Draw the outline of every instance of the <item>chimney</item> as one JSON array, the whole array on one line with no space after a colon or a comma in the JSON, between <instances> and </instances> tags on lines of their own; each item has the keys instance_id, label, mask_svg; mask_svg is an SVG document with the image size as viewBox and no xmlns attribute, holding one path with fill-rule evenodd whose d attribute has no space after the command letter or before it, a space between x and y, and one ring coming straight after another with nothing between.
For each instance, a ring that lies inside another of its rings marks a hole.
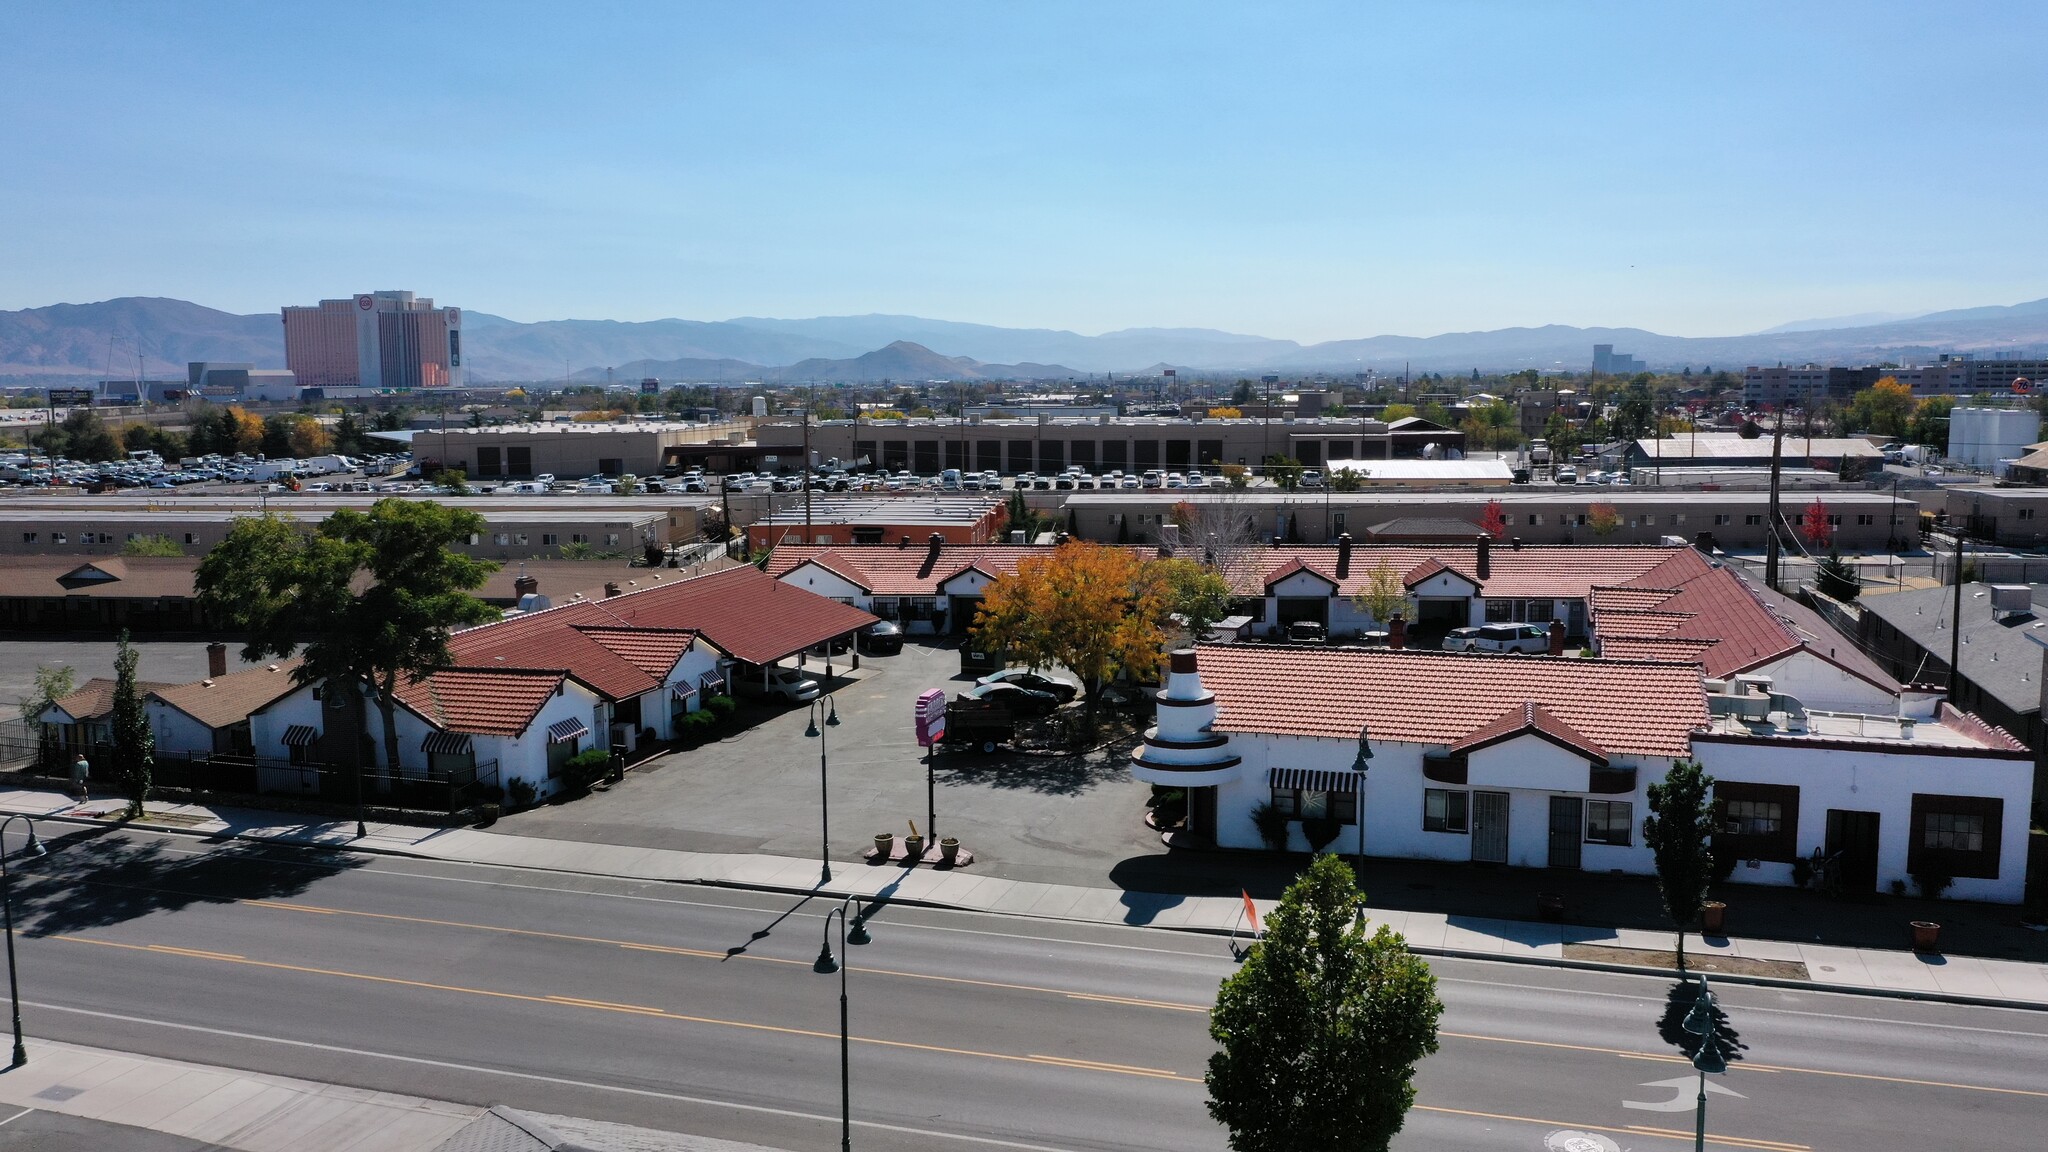
<instances>
[{"instance_id":1,"label":"chimney","mask_svg":"<svg viewBox=\"0 0 2048 1152\"><path fill-rule=\"evenodd\" d=\"M1352 557L1353 539L1352 535L1347 532L1339 535L1338 542L1337 576L1341 580L1349 577Z\"/></svg>"},{"instance_id":2,"label":"chimney","mask_svg":"<svg viewBox=\"0 0 2048 1152\"><path fill-rule=\"evenodd\" d=\"M1406 641L1407 623L1401 614L1395 613L1388 622L1387 648L1397 650L1404 649Z\"/></svg>"},{"instance_id":3,"label":"chimney","mask_svg":"<svg viewBox=\"0 0 2048 1152\"><path fill-rule=\"evenodd\" d=\"M225 676L228 670L227 655L227 647L224 643L216 641L207 645L206 652L207 656L208 674L209 678L219 678Z\"/></svg>"},{"instance_id":4,"label":"chimney","mask_svg":"<svg viewBox=\"0 0 2048 1152\"><path fill-rule=\"evenodd\" d=\"M515 578L514 587L516 597L520 598L537 593L538 589L538 582L536 578L523 573Z\"/></svg>"},{"instance_id":5,"label":"chimney","mask_svg":"<svg viewBox=\"0 0 2048 1152\"><path fill-rule=\"evenodd\" d=\"M1513 551L1520 551L1522 547L1522 539L1518 536L1512 537L1511 547Z\"/></svg>"},{"instance_id":6,"label":"chimney","mask_svg":"<svg viewBox=\"0 0 2048 1152\"><path fill-rule=\"evenodd\" d=\"M911 538L907 535L903 535L900 539L899 548L907 550L911 542Z\"/></svg>"},{"instance_id":7,"label":"chimney","mask_svg":"<svg viewBox=\"0 0 2048 1152\"><path fill-rule=\"evenodd\" d=\"M610 598L617 597L623 594L620 585L615 581L607 582L604 586L605 597Z\"/></svg>"},{"instance_id":8,"label":"chimney","mask_svg":"<svg viewBox=\"0 0 2048 1152\"><path fill-rule=\"evenodd\" d=\"M1553 618L1548 624L1548 654L1554 657L1563 655L1565 643L1565 629L1560 619Z\"/></svg>"},{"instance_id":9,"label":"chimney","mask_svg":"<svg viewBox=\"0 0 2048 1152\"><path fill-rule=\"evenodd\" d=\"M1489 537L1482 536L1477 545L1476 568L1476 575L1479 580L1484 581L1490 578L1490 549L1491 541Z\"/></svg>"},{"instance_id":10,"label":"chimney","mask_svg":"<svg viewBox=\"0 0 2048 1152\"><path fill-rule=\"evenodd\" d=\"M945 537L940 533L935 532L930 534L928 538L929 550L929 555L934 562L939 556L945 543Z\"/></svg>"}]
</instances>

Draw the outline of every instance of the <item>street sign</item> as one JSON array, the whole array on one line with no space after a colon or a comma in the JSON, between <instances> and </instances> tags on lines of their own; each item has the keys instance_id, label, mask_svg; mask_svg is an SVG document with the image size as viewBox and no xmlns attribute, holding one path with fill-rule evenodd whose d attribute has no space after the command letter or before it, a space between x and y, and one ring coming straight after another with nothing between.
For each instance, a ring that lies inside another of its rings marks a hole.
<instances>
[{"instance_id":1,"label":"street sign","mask_svg":"<svg viewBox=\"0 0 2048 1152\"><path fill-rule=\"evenodd\" d=\"M48 392L48 400L51 407L91 406L95 397L95 390L88 388L50 388Z\"/></svg>"},{"instance_id":2,"label":"street sign","mask_svg":"<svg viewBox=\"0 0 2048 1152\"><path fill-rule=\"evenodd\" d=\"M943 689L931 689L920 694L915 705L916 736L919 746L928 748L939 742L945 734L947 697Z\"/></svg>"}]
</instances>

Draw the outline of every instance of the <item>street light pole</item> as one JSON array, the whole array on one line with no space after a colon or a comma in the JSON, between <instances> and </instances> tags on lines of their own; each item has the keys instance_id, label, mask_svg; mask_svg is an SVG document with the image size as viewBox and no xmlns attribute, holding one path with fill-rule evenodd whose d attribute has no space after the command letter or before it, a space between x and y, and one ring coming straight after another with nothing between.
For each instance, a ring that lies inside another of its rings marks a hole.
<instances>
[{"instance_id":1,"label":"street light pole","mask_svg":"<svg viewBox=\"0 0 2048 1152\"><path fill-rule=\"evenodd\" d=\"M826 712L824 727L831 727L840 725L832 695L828 694L811 703L809 720L805 733L807 737L817 738L820 743L821 843L821 885L832 882L830 865L828 765L827 758L827 741L817 721L821 711Z\"/></svg>"},{"instance_id":2,"label":"street light pole","mask_svg":"<svg viewBox=\"0 0 2048 1152\"><path fill-rule=\"evenodd\" d=\"M839 1014L840 1018L840 1060L842 1108L842 1152L851 1152L850 1123L850 1044L847 969L850 965L850 953L843 963L831 950L831 919L836 915L839 920L841 954L848 954L848 945L866 945L871 939L865 928L865 912L861 910L857 898L848 895L839 906L826 914L820 954L813 966L815 972L822 974L837 972L840 976ZM849 905L857 910L851 920L851 933L847 911Z\"/></svg>"},{"instance_id":3,"label":"street light pole","mask_svg":"<svg viewBox=\"0 0 2048 1152\"><path fill-rule=\"evenodd\" d=\"M24 821L28 829L28 839L22 851L23 859L41 858L46 851L36 834L33 820L28 815L17 814L0 822L0 914L4 914L4 928L12 1019L13 1042L11 1067L24 1066L28 1059L23 1039L14 942L14 929L11 907L11 874L7 868L7 856L3 847L6 828L16 820Z\"/></svg>"},{"instance_id":4,"label":"street light pole","mask_svg":"<svg viewBox=\"0 0 2048 1152\"><path fill-rule=\"evenodd\" d=\"M1685 1031L1700 1036L1700 1043L1691 1061L1699 1073L1696 1112L1695 1152L1704 1152L1707 1088L1705 1077L1709 1072L1719 1074L1726 1071L1725 1059L1718 1050L1715 1025L1717 1003L1709 988L1706 975L1702 973L1698 976L1700 988L1682 1025Z\"/></svg>"}]
</instances>

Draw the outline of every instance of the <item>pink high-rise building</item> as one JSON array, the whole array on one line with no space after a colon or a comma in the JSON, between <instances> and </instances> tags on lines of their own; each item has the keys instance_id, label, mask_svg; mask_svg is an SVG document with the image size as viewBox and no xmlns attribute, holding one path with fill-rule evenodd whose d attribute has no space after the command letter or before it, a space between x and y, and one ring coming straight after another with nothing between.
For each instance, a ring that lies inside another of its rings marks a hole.
<instances>
[{"instance_id":1,"label":"pink high-rise building","mask_svg":"<svg viewBox=\"0 0 2048 1152\"><path fill-rule=\"evenodd\" d=\"M460 336L460 308L435 308L432 298L418 298L408 291L379 291L341 300L324 300L316 307L283 307L287 364L303 387L422 388L460 386L463 382Z\"/></svg>"}]
</instances>

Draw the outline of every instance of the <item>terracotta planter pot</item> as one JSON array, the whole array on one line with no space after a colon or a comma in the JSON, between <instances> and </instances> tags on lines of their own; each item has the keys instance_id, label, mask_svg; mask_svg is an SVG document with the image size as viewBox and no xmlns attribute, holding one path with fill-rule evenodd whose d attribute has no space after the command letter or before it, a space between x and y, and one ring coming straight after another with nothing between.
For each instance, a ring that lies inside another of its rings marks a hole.
<instances>
[{"instance_id":1,"label":"terracotta planter pot","mask_svg":"<svg viewBox=\"0 0 2048 1152\"><path fill-rule=\"evenodd\" d=\"M875 852L880 859L886 860L893 854L894 844L894 834L875 834L874 839Z\"/></svg>"},{"instance_id":2,"label":"terracotta planter pot","mask_svg":"<svg viewBox=\"0 0 2048 1152\"><path fill-rule=\"evenodd\" d=\"M1727 904L1719 901L1709 901L1702 906L1702 922L1703 932L1707 934L1720 935L1724 933Z\"/></svg>"},{"instance_id":3,"label":"terracotta planter pot","mask_svg":"<svg viewBox=\"0 0 2048 1152\"><path fill-rule=\"evenodd\" d=\"M942 861L950 865L955 862L959 848L959 843L956 837L944 837L939 842Z\"/></svg>"},{"instance_id":4,"label":"terracotta planter pot","mask_svg":"<svg viewBox=\"0 0 2048 1152\"><path fill-rule=\"evenodd\" d=\"M921 860L924 852L924 840L922 836L905 837L904 842L906 859L913 863Z\"/></svg>"},{"instance_id":5,"label":"terracotta planter pot","mask_svg":"<svg viewBox=\"0 0 2048 1152\"><path fill-rule=\"evenodd\" d=\"M1913 949L1917 952L1933 952L1938 950L1938 940L1940 927L1939 923L1924 921L1912 921L1910 925L1912 935Z\"/></svg>"}]
</instances>

